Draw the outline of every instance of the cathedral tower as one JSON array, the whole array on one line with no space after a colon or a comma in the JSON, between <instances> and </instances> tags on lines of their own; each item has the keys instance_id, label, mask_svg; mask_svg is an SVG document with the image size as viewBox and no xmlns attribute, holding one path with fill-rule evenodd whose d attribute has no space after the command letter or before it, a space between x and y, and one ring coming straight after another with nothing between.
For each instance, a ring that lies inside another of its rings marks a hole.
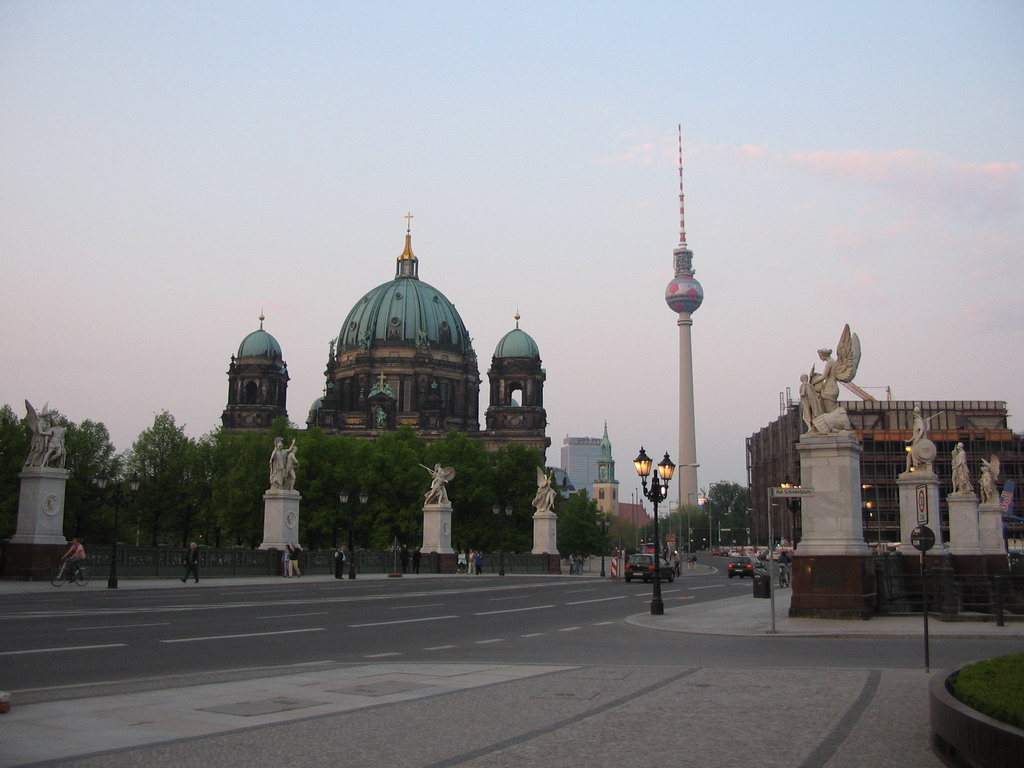
<instances>
[{"instance_id":1,"label":"cathedral tower","mask_svg":"<svg viewBox=\"0 0 1024 768\"><path fill-rule=\"evenodd\" d=\"M288 377L287 364L283 361L281 348L276 339L263 329L264 316L261 311L259 329L247 335L240 344L236 355L232 356L228 372L229 382L228 403L222 415L222 425L227 430L250 429L268 429L275 418L287 416L286 403Z\"/></svg>"}]
</instances>

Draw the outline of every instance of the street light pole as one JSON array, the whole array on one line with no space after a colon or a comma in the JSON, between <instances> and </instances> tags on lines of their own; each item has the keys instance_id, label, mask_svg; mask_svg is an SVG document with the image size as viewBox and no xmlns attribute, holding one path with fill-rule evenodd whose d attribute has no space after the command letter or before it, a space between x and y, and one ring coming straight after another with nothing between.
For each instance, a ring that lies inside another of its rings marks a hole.
<instances>
[{"instance_id":1,"label":"street light pole","mask_svg":"<svg viewBox=\"0 0 1024 768\"><path fill-rule=\"evenodd\" d=\"M608 528L608 520L606 515L602 514L598 522L598 526L602 536L601 541L601 567L600 576L602 579L606 578L605 561L605 551L607 547L606 539Z\"/></svg>"},{"instance_id":2,"label":"street light pole","mask_svg":"<svg viewBox=\"0 0 1024 768\"><path fill-rule=\"evenodd\" d=\"M641 478L644 496L652 502L654 514L654 553L653 590L651 608L651 615L664 615L664 606L661 593L660 573L661 567L660 541L658 530L658 506L660 501L667 498L670 481L673 475L675 466L671 461L667 452L657 467L657 474L652 473L652 461L646 454L642 446L641 450L634 462L637 473ZM651 486L648 491L647 476L651 475Z\"/></svg>"},{"instance_id":3,"label":"street light pole","mask_svg":"<svg viewBox=\"0 0 1024 768\"><path fill-rule=\"evenodd\" d=\"M107 588L112 589L118 588L117 564L119 521L119 511L120 505L125 499L122 484L116 484L112 489L114 505L114 522L113 539ZM102 491L106 489L111 479L104 471L94 480L97 487ZM139 489L140 479L136 471L128 481L129 488L134 493Z\"/></svg>"},{"instance_id":4,"label":"street light pole","mask_svg":"<svg viewBox=\"0 0 1024 768\"><path fill-rule=\"evenodd\" d=\"M349 518L349 535L348 539L349 543L348 560L349 565L348 570L348 579L353 580L356 578L356 572L354 560L354 532L356 512L354 507L349 507L347 511ZM343 508L348 504L350 494L346 491L342 491L339 495L339 500ZM359 495L359 501L364 507L368 500L368 495L366 491L362 491Z\"/></svg>"}]
</instances>

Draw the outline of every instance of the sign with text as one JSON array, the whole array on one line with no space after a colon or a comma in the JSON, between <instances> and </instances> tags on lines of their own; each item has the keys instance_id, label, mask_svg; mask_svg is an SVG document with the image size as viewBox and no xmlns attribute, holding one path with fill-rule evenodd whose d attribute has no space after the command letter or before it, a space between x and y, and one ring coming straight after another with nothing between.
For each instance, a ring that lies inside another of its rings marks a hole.
<instances>
[{"instance_id":1,"label":"sign with text","mask_svg":"<svg viewBox=\"0 0 1024 768\"><path fill-rule=\"evenodd\" d=\"M929 518L927 487L926 485L917 485L915 489L916 494L917 516L917 521L919 525L927 525Z\"/></svg>"},{"instance_id":2,"label":"sign with text","mask_svg":"<svg viewBox=\"0 0 1024 768\"><path fill-rule=\"evenodd\" d=\"M814 495L814 489L805 487L770 487L770 494L772 498L781 497L802 497Z\"/></svg>"}]
</instances>

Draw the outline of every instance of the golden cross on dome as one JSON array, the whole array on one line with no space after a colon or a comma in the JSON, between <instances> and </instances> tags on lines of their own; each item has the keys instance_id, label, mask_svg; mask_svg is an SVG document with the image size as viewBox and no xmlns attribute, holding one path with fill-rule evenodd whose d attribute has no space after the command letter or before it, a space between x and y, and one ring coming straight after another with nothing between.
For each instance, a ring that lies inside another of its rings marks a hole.
<instances>
[{"instance_id":1,"label":"golden cross on dome","mask_svg":"<svg viewBox=\"0 0 1024 768\"><path fill-rule=\"evenodd\" d=\"M410 212L405 215L407 222L407 234L411 232L411 219L415 217Z\"/></svg>"},{"instance_id":2,"label":"golden cross on dome","mask_svg":"<svg viewBox=\"0 0 1024 768\"><path fill-rule=\"evenodd\" d=\"M381 390L383 390L386 384L385 373L381 372L378 379L378 385Z\"/></svg>"}]
</instances>

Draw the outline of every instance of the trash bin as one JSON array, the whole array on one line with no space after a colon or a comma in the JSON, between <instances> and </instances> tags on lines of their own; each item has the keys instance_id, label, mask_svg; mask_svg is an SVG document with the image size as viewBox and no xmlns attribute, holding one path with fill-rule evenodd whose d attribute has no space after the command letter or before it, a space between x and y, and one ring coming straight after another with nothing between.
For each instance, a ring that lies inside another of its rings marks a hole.
<instances>
[{"instance_id":1,"label":"trash bin","mask_svg":"<svg viewBox=\"0 0 1024 768\"><path fill-rule=\"evenodd\" d=\"M753 576L753 598L771 598L771 582L770 577L767 571L763 569L755 569Z\"/></svg>"}]
</instances>

